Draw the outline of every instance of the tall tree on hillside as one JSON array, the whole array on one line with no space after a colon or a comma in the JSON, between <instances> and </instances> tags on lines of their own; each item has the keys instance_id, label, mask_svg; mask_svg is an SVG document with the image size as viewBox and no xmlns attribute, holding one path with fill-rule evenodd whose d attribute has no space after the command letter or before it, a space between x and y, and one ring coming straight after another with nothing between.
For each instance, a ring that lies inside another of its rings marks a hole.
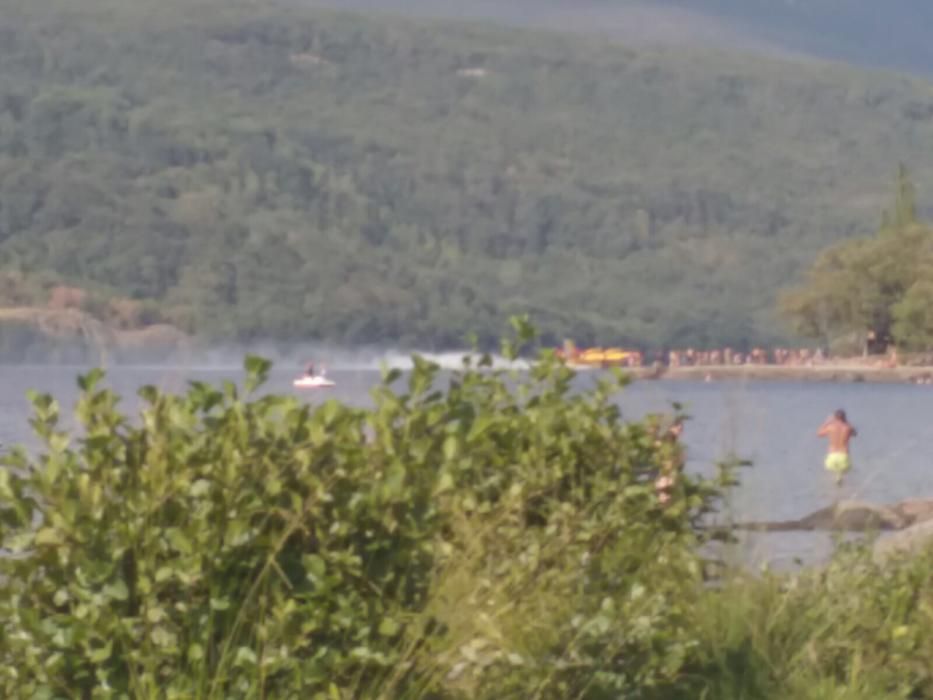
<instances>
[{"instance_id":1,"label":"tall tree on hillside","mask_svg":"<svg viewBox=\"0 0 933 700\"><path fill-rule=\"evenodd\" d=\"M907 167L902 162L899 166L895 182L895 197L893 209L884 211L882 217L882 231L891 230L895 231L903 229L918 222L916 207L916 190Z\"/></svg>"}]
</instances>

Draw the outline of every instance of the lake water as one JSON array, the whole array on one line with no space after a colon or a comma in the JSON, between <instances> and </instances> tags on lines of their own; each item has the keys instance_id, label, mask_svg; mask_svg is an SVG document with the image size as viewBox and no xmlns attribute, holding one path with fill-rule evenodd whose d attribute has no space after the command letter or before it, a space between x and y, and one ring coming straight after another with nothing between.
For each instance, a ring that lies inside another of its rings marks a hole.
<instances>
[{"instance_id":1,"label":"lake water","mask_svg":"<svg viewBox=\"0 0 933 700\"><path fill-rule=\"evenodd\" d=\"M685 429L689 471L709 472L717 462L733 454L753 462L753 467L741 470L741 485L731 497L730 508L735 520L779 520L800 517L829 503L840 496L822 467L826 444L814 436L817 428L831 411L843 407L860 432L853 445L853 469L842 492L845 497L886 503L906 498L933 496L933 387L905 385L726 382L703 383L648 381L632 384L618 399L625 415L634 420L649 412L667 412L675 401L683 404L692 418ZM55 395L66 413L77 396L76 378L80 367L0 367L0 441L7 445L14 443L34 444L28 424L29 406L25 394L30 388ZM823 533L772 533L745 536L735 555L746 561L783 567L797 558L807 562L822 560L830 550L830 537ZM182 391L191 378L214 383L243 377L240 369L182 369L154 368L111 368L106 383L125 397L124 408L134 410L136 388L151 383L167 390ZM338 385L325 395L357 405L367 405L369 390L380 376L373 370L334 371L328 374ZM293 371L273 371L267 389L291 394ZM585 372L580 379L581 386L590 383L595 376ZM322 393L304 393L309 401L321 400Z\"/></svg>"}]
</instances>

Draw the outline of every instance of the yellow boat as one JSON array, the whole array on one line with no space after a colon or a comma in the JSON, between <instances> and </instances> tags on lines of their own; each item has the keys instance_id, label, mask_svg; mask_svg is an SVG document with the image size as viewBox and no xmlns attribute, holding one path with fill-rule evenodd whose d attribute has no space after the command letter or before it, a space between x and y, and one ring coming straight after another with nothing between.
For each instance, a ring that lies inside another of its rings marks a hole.
<instances>
[{"instance_id":1,"label":"yellow boat","mask_svg":"<svg viewBox=\"0 0 933 700\"><path fill-rule=\"evenodd\" d=\"M630 366L637 358L639 352L620 348L595 348L577 349L572 341L566 341L562 350L558 350L557 354L570 365L593 367Z\"/></svg>"}]
</instances>

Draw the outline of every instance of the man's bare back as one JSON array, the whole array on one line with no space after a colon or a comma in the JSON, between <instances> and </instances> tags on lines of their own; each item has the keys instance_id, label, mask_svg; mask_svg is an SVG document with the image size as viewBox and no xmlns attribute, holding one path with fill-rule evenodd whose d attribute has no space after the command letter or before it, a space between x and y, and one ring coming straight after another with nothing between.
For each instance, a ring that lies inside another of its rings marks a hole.
<instances>
[{"instance_id":1,"label":"man's bare back","mask_svg":"<svg viewBox=\"0 0 933 700\"><path fill-rule=\"evenodd\" d=\"M834 417L827 420L818 433L818 437L827 437L829 441L829 452L836 452L848 454L849 450L849 443L851 439L856 433L855 429L845 421L840 421Z\"/></svg>"},{"instance_id":2,"label":"man's bare back","mask_svg":"<svg viewBox=\"0 0 933 700\"><path fill-rule=\"evenodd\" d=\"M855 428L848 423L845 412L839 409L824 422L817 433L819 437L827 437L829 442L829 449L825 464L826 469L835 475L837 484L841 482L843 474L851 468L851 463L849 457L849 443L852 437L857 435Z\"/></svg>"}]
</instances>

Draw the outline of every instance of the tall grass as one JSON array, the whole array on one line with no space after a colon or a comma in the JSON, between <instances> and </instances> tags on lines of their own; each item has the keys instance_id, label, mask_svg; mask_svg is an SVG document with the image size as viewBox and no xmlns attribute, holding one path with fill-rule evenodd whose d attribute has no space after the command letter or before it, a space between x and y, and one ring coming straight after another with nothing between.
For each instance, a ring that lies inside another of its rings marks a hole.
<instances>
[{"instance_id":1,"label":"tall grass","mask_svg":"<svg viewBox=\"0 0 933 700\"><path fill-rule=\"evenodd\" d=\"M933 606L933 582L929 574L933 557L926 555L912 559L880 563L873 562L868 545L842 546L828 566L796 573L751 575L737 572L728 576L717 589L706 591L691 610L691 623L698 642L695 659L687 668L676 692L665 697L722 699L782 698L868 700L933 697L933 634L929 633Z\"/></svg>"}]
</instances>

